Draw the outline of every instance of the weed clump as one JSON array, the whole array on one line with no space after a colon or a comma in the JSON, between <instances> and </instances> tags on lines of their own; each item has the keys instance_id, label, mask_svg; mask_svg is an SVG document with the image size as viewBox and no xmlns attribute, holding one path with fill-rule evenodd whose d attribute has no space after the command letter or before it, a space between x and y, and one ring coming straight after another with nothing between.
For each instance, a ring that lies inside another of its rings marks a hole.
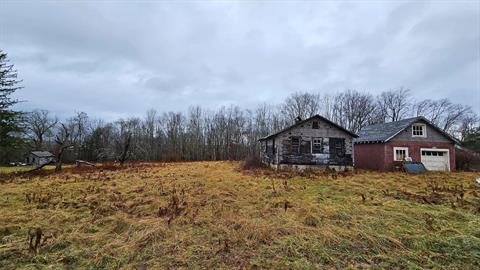
<instances>
[{"instance_id":1,"label":"weed clump","mask_svg":"<svg viewBox=\"0 0 480 270\"><path fill-rule=\"evenodd\" d=\"M319 224L319 220L315 217L312 215L308 215L304 218L303 223L306 225L312 227L317 227Z\"/></svg>"},{"instance_id":2,"label":"weed clump","mask_svg":"<svg viewBox=\"0 0 480 270\"><path fill-rule=\"evenodd\" d=\"M159 207L158 214L159 217L168 217L167 224L170 225L173 220L177 217L181 215L186 209L187 205L188 205L185 199L185 192L183 188L180 193L181 194L177 194L177 190L174 188L170 197L170 201L166 207Z\"/></svg>"},{"instance_id":3,"label":"weed clump","mask_svg":"<svg viewBox=\"0 0 480 270\"><path fill-rule=\"evenodd\" d=\"M267 167L262 161L259 155L255 154L250 154L252 155L248 155L243 162L242 161L241 168L244 170L253 170L258 169L267 168Z\"/></svg>"}]
</instances>

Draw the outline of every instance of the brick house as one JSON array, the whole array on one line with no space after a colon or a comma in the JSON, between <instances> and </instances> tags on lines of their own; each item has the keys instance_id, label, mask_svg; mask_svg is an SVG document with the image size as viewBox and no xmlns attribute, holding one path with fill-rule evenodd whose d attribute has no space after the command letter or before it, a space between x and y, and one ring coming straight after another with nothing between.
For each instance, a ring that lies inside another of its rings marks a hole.
<instances>
[{"instance_id":1,"label":"brick house","mask_svg":"<svg viewBox=\"0 0 480 270\"><path fill-rule=\"evenodd\" d=\"M422 162L428 170L441 171L455 171L455 145L458 141L446 133L421 116L393 122L378 124L365 127L359 133L359 137L354 140L354 156L356 168L385 171L393 170L395 168L401 166L402 161L409 160Z\"/></svg>"}]
</instances>

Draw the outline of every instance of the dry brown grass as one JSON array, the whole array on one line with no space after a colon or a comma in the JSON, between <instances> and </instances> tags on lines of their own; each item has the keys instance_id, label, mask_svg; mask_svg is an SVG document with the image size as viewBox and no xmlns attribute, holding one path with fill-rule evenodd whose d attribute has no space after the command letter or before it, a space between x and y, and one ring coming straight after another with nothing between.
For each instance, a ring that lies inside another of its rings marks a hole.
<instances>
[{"instance_id":1,"label":"dry brown grass","mask_svg":"<svg viewBox=\"0 0 480 270\"><path fill-rule=\"evenodd\" d=\"M196 162L190 163L155 164L139 163L122 168L107 166L102 168L68 169L59 174L19 175L6 179L0 186L0 269L81 269L240 268L312 269L317 268L439 268L475 269L480 267L480 190L473 185L474 173L431 173L420 175L397 173L352 172L346 174L277 172L265 169L248 172L240 170L240 164L231 162ZM29 251L28 231L39 227L43 234L38 252Z\"/></svg>"}]
</instances>

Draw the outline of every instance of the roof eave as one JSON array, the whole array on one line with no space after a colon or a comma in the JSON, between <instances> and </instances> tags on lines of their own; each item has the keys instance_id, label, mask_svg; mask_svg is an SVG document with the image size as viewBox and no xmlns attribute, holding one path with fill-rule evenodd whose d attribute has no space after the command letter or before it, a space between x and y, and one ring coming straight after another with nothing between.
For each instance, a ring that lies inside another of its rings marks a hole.
<instances>
[{"instance_id":1,"label":"roof eave","mask_svg":"<svg viewBox=\"0 0 480 270\"><path fill-rule=\"evenodd\" d=\"M315 118L319 118L324 121L328 123L345 132L350 135L354 138L358 138L360 136L341 126L322 116L318 114L315 115L304 120L298 122L280 131L259 139L259 141L261 141L269 139L273 137L275 137L296 127L305 123Z\"/></svg>"}]
</instances>

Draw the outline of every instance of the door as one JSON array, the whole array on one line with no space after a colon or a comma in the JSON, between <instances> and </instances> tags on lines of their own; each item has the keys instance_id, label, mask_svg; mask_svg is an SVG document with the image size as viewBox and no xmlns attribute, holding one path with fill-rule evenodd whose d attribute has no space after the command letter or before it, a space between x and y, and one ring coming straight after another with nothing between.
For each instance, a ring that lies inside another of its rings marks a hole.
<instances>
[{"instance_id":1,"label":"door","mask_svg":"<svg viewBox=\"0 0 480 270\"><path fill-rule=\"evenodd\" d=\"M423 163L427 170L432 171L450 171L449 156L449 150L447 149L430 149L422 148L421 151L421 162Z\"/></svg>"}]
</instances>

